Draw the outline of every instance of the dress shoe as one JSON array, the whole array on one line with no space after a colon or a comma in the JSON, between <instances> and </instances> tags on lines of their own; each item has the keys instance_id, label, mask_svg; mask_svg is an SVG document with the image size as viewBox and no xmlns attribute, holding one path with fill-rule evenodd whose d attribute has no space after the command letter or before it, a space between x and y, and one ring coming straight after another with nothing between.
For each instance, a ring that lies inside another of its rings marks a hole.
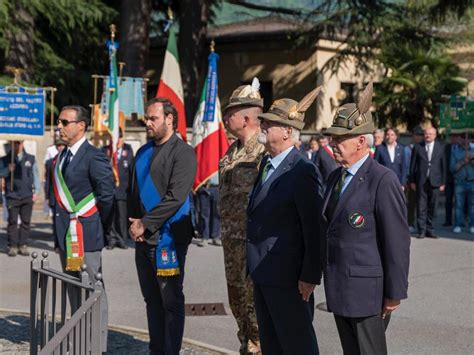
<instances>
[{"instance_id":1,"label":"dress shoe","mask_svg":"<svg viewBox=\"0 0 474 355\"><path fill-rule=\"evenodd\" d=\"M115 247L122 249L128 249L128 246L123 242L119 242L117 243L116 243Z\"/></svg>"},{"instance_id":2,"label":"dress shoe","mask_svg":"<svg viewBox=\"0 0 474 355\"><path fill-rule=\"evenodd\" d=\"M434 239L438 239L439 237L436 235L432 233L428 233L427 232L426 237Z\"/></svg>"},{"instance_id":3,"label":"dress shoe","mask_svg":"<svg viewBox=\"0 0 474 355\"><path fill-rule=\"evenodd\" d=\"M221 240L216 238L217 239L212 239L211 243L209 243L215 246L222 246L222 244Z\"/></svg>"},{"instance_id":4,"label":"dress shoe","mask_svg":"<svg viewBox=\"0 0 474 355\"><path fill-rule=\"evenodd\" d=\"M441 226L445 227L449 227L452 226L452 223L450 222L446 222Z\"/></svg>"},{"instance_id":5,"label":"dress shoe","mask_svg":"<svg viewBox=\"0 0 474 355\"><path fill-rule=\"evenodd\" d=\"M110 250L114 249L115 245L116 244L108 244L107 246L106 244L106 249Z\"/></svg>"},{"instance_id":6,"label":"dress shoe","mask_svg":"<svg viewBox=\"0 0 474 355\"><path fill-rule=\"evenodd\" d=\"M13 257L15 257L18 253L18 248L16 247L10 247L8 251L8 256Z\"/></svg>"},{"instance_id":7,"label":"dress shoe","mask_svg":"<svg viewBox=\"0 0 474 355\"><path fill-rule=\"evenodd\" d=\"M417 235L416 238L420 239L424 239L425 238L425 234L423 233L421 233Z\"/></svg>"},{"instance_id":8,"label":"dress shoe","mask_svg":"<svg viewBox=\"0 0 474 355\"><path fill-rule=\"evenodd\" d=\"M28 250L27 245L24 245L20 246L18 253L23 256L29 256L30 254Z\"/></svg>"}]
</instances>

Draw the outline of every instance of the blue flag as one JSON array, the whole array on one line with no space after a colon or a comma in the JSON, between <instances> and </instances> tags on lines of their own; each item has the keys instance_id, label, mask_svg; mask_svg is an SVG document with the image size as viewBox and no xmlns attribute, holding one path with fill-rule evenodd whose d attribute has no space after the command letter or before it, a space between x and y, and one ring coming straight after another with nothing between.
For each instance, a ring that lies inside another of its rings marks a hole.
<instances>
[{"instance_id":1,"label":"blue flag","mask_svg":"<svg viewBox=\"0 0 474 355\"><path fill-rule=\"evenodd\" d=\"M208 70L207 83L206 98L204 114L202 122L212 122L214 121L216 105L217 95L218 89L217 66L217 61L219 57L215 52L211 52L208 58L209 63Z\"/></svg>"}]
</instances>

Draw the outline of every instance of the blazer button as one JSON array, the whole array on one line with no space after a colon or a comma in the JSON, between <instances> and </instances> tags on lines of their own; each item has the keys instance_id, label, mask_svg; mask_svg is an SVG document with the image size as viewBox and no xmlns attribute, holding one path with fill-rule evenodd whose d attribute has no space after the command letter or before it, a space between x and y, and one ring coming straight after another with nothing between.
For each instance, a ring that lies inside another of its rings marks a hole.
<instances>
[{"instance_id":1,"label":"blazer button","mask_svg":"<svg viewBox=\"0 0 474 355\"><path fill-rule=\"evenodd\" d=\"M254 221L252 219L248 219L248 222L251 223Z\"/></svg>"}]
</instances>

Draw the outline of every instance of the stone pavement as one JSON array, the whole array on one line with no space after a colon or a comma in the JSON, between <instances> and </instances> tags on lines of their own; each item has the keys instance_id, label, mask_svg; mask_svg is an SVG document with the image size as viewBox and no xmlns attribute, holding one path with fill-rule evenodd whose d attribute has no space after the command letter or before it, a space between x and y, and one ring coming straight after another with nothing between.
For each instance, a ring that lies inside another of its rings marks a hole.
<instances>
[{"instance_id":1,"label":"stone pavement","mask_svg":"<svg viewBox=\"0 0 474 355\"><path fill-rule=\"evenodd\" d=\"M474 243L474 236L467 233L453 235L450 228L438 227L439 240L412 238L409 297L394 314L387 332L390 354L474 354ZM188 252L185 282L186 303L222 302L227 308L228 316L199 316L186 318L185 337L235 351L240 347L236 336L237 326L228 308L223 261L222 248L211 246L203 248L191 245ZM134 248L126 250L116 249L103 251L104 278L109 300L109 324L146 330L145 306L139 289L134 262ZM2 271L0 279L0 309L29 311L29 258L18 256L10 259L6 254L6 238L4 227L0 226L0 267ZM318 338L321 354L342 354L332 314L316 309L314 324ZM48 221L37 215L30 248L40 252L47 249L52 267L59 269L59 260L52 250L51 227ZM316 303L325 302L323 286L316 288ZM3 323L1 319L0 339L6 339L2 333ZM115 337L109 344L120 341ZM131 344L146 341L138 339ZM442 216L436 220L441 223Z\"/></svg>"}]
</instances>

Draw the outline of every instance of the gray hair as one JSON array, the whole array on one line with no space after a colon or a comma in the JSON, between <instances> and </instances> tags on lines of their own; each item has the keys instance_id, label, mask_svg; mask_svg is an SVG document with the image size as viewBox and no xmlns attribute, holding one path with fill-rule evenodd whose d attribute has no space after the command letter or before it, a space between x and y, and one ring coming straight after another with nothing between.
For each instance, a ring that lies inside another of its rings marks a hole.
<instances>
[{"instance_id":1,"label":"gray hair","mask_svg":"<svg viewBox=\"0 0 474 355\"><path fill-rule=\"evenodd\" d=\"M292 126L291 141L292 139L293 143L297 143L299 141L300 137L300 131L293 127Z\"/></svg>"},{"instance_id":2,"label":"gray hair","mask_svg":"<svg viewBox=\"0 0 474 355\"><path fill-rule=\"evenodd\" d=\"M383 129L376 129L374 132L374 134L380 134L384 135L385 133Z\"/></svg>"},{"instance_id":3,"label":"gray hair","mask_svg":"<svg viewBox=\"0 0 474 355\"><path fill-rule=\"evenodd\" d=\"M372 134L365 134L361 136L365 137L368 147L371 148L374 146L374 135Z\"/></svg>"}]
</instances>

